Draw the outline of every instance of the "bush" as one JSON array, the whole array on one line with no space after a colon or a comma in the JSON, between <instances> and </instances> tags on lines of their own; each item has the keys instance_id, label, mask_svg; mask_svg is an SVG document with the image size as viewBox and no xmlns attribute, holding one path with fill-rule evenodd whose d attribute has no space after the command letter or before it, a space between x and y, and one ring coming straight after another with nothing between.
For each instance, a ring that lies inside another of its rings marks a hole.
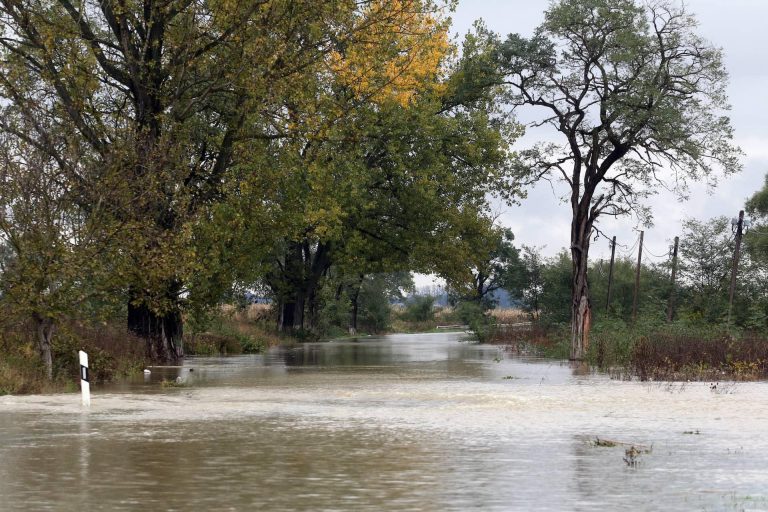
<instances>
[{"instance_id":1,"label":"bush","mask_svg":"<svg viewBox=\"0 0 768 512\"><path fill-rule=\"evenodd\" d=\"M483 307L479 304L475 302L461 302L456 305L455 313L462 323L467 324L479 343L487 343L494 337L496 330L496 318L492 315L485 313Z\"/></svg>"},{"instance_id":2,"label":"bush","mask_svg":"<svg viewBox=\"0 0 768 512\"><path fill-rule=\"evenodd\" d=\"M263 304L252 304L243 309L228 305L206 311L204 315L198 314L196 322L190 323L184 338L184 345L185 353L189 355L202 355L207 356L245 354L262 352L266 346L276 344L280 341L278 336L269 332L268 324L273 321L273 311L270 306Z\"/></svg>"},{"instance_id":3,"label":"bush","mask_svg":"<svg viewBox=\"0 0 768 512\"><path fill-rule=\"evenodd\" d=\"M12 394L58 392L77 389L79 377L79 365L78 350L84 350L88 355L92 382L103 382L140 371L146 364L144 342L121 328L105 325L90 326L74 323L60 325L52 341L53 379L48 380L36 349L33 327L22 323L11 328L0 330L0 352L3 356L0 366L0 394Z\"/></svg>"},{"instance_id":4,"label":"bush","mask_svg":"<svg viewBox=\"0 0 768 512\"><path fill-rule=\"evenodd\" d=\"M72 324L59 329L58 335L54 336L52 344L54 377L60 377L68 381L78 381L80 373L78 351L83 349L88 355L90 377L92 382L105 382L137 372L146 366L147 361L145 355L146 348L144 340L130 333L124 328L104 325L88 326L80 324Z\"/></svg>"},{"instance_id":5,"label":"bush","mask_svg":"<svg viewBox=\"0 0 768 512\"><path fill-rule=\"evenodd\" d=\"M619 321L609 322L603 321L593 330L593 340L588 353L588 358L591 363L605 370L624 372L626 376L634 376L642 380L718 380L724 378L742 379L768 376L768 340L749 336L737 337L725 330L704 326L697 326L679 322L668 324L639 321L634 327Z\"/></svg>"},{"instance_id":6,"label":"bush","mask_svg":"<svg viewBox=\"0 0 768 512\"><path fill-rule=\"evenodd\" d=\"M433 296L415 296L409 299L405 306L405 310L403 313L402 318L407 321L416 322L428 322L434 320L434 310L433 308L435 300Z\"/></svg>"},{"instance_id":7,"label":"bush","mask_svg":"<svg viewBox=\"0 0 768 512\"><path fill-rule=\"evenodd\" d=\"M368 332L379 333L384 332L389 328L391 319L391 308L387 296L377 290L365 285L361 290L359 299L360 309L358 319L359 326Z\"/></svg>"}]
</instances>

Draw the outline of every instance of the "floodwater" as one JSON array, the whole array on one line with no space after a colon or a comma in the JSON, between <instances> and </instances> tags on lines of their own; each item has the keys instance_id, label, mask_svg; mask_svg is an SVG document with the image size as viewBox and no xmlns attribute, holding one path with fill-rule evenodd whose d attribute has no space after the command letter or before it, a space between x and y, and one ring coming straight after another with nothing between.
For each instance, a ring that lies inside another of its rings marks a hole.
<instances>
[{"instance_id":1,"label":"floodwater","mask_svg":"<svg viewBox=\"0 0 768 512\"><path fill-rule=\"evenodd\" d=\"M428 511L587 510L768 510L768 383L697 383L675 384L614 381L559 362L512 358L496 347L465 343L459 334L392 335L276 349L264 355L220 358L188 358L183 368L155 368L149 378L95 389L90 410L82 410L77 394L0 398L0 511L146 510L325 510L342 511L421 510ZM161 379L186 381L182 387L161 387ZM616 446L596 446L597 438L617 442ZM625 452L635 445L634 459Z\"/></svg>"}]
</instances>

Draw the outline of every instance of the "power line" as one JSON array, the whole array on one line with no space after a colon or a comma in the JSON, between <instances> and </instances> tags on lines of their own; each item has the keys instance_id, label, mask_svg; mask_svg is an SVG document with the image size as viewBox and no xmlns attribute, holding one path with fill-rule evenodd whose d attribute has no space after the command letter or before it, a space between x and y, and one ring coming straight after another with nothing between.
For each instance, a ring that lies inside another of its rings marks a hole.
<instances>
[{"instance_id":1,"label":"power line","mask_svg":"<svg viewBox=\"0 0 768 512\"><path fill-rule=\"evenodd\" d=\"M650 251L646 245L644 245L644 252L646 252L650 255L656 258L662 259L667 257L670 256L670 250L668 249L666 253L662 255L657 255Z\"/></svg>"},{"instance_id":2,"label":"power line","mask_svg":"<svg viewBox=\"0 0 768 512\"><path fill-rule=\"evenodd\" d=\"M637 238L632 246L626 252L622 250L621 252L623 256L631 256L638 244L640 239L639 234ZM624 246L621 244L616 244L619 246Z\"/></svg>"}]
</instances>

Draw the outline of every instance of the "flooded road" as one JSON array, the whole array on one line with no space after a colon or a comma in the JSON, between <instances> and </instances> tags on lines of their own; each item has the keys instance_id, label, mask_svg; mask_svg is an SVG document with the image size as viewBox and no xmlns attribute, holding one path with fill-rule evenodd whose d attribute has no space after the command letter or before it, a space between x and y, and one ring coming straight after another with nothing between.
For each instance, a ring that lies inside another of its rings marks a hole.
<instances>
[{"instance_id":1,"label":"flooded road","mask_svg":"<svg viewBox=\"0 0 768 512\"><path fill-rule=\"evenodd\" d=\"M605 376L588 374L558 362L510 358L496 347L467 344L458 333L390 336L276 349L264 355L221 358L189 358L181 368L155 368L150 378L94 389L90 411L82 411L77 394L0 398L0 510L308 510L455 510L768 510L768 383L670 384L611 381ZM182 387L161 387L161 380L184 380Z\"/></svg>"}]
</instances>

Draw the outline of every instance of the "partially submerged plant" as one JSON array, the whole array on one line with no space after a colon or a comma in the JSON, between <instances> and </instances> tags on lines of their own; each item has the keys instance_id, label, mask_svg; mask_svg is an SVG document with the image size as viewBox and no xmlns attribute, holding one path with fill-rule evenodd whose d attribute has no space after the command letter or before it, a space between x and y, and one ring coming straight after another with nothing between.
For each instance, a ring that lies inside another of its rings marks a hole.
<instances>
[{"instance_id":1,"label":"partially submerged plant","mask_svg":"<svg viewBox=\"0 0 768 512\"><path fill-rule=\"evenodd\" d=\"M640 455L645 454L651 453L653 447L647 448L640 446L630 445L630 447L625 450L625 455L623 458L624 462L630 467L637 467L640 461Z\"/></svg>"},{"instance_id":2,"label":"partially submerged plant","mask_svg":"<svg viewBox=\"0 0 768 512\"><path fill-rule=\"evenodd\" d=\"M174 380L163 379L160 383L162 388L175 388L184 387L188 386L188 382L180 377L178 377Z\"/></svg>"},{"instance_id":3,"label":"partially submerged plant","mask_svg":"<svg viewBox=\"0 0 768 512\"><path fill-rule=\"evenodd\" d=\"M639 461L639 457L641 453L639 449L638 450L635 446L631 446L625 450L625 456L623 459L626 464L631 467L636 467Z\"/></svg>"}]
</instances>

